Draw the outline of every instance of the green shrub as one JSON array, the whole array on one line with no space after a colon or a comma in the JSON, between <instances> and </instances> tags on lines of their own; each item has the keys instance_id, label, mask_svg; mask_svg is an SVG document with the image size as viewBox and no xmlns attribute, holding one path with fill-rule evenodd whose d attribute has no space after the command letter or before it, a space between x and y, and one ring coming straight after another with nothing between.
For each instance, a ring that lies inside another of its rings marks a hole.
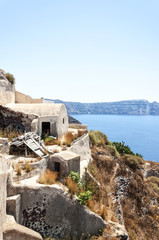
<instances>
[{"instance_id":1,"label":"green shrub","mask_svg":"<svg viewBox=\"0 0 159 240\"><path fill-rule=\"evenodd\" d=\"M114 142L112 143L116 148L119 153L123 155L124 154L128 154L135 155L128 145L125 145L125 142L121 141L123 142Z\"/></svg>"},{"instance_id":2,"label":"green shrub","mask_svg":"<svg viewBox=\"0 0 159 240\"><path fill-rule=\"evenodd\" d=\"M68 177L70 177L72 180L73 181L77 183L80 181L80 177L79 173L78 173L71 171Z\"/></svg>"},{"instance_id":3,"label":"green shrub","mask_svg":"<svg viewBox=\"0 0 159 240\"><path fill-rule=\"evenodd\" d=\"M66 184L70 192L72 197L74 194L78 195L79 203L82 205L86 205L88 204L88 200L92 198L92 192L89 190L85 191L84 189L85 183L83 184L81 183L81 179L79 173L78 173L71 171L69 175L66 180Z\"/></svg>"},{"instance_id":4,"label":"green shrub","mask_svg":"<svg viewBox=\"0 0 159 240\"><path fill-rule=\"evenodd\" d=\"M143 155L142 155L138 153L136 153L136 157L137 155L138 157L143 158Z\"/></svg>"},{"instance_id":5,"label":"green shrub","mask_svg":"<svg viewBox=\"0 0 159 240\"><path fill-rule=\"evenodd\" d=\"M89 198L91 201L92 196L92 192L88 190L89 191L81 192L80 192L78 196L79 202L81 205L87 205L88 203Z\"/></svg>"},{"instance_id":6,"label":"green shrub","mask_svg":"<svg viewBox=\"0 0 159 240\"><path fill-rule=\"evenodd\" d=\"M128 166L134 170L141 168L141 164L142 166L144 164L144 160L143 159L139 157L134 155L130 155L126 154L125 157L125 162Z\"/></svg>"},{"instance_id":7,"label":"green shrub","mask_svg":"<svg viewBox=\"0 0 159 240\"><path fill-rule=\"evenodd\" d=\"M6 73L5 75L9 82L12 82L10 83L15 84L15 79L13 75L9 73Z\"/></svg>"},{"instance_id":8,"label":"green shrub","mask_svg":"<svg viewBox=\"0 0 159 240\"><path fill-rule=\"evenodd\" d=\"M105 148L109 151L112 156L114 156L114 157L119 159L120 157L120 155L117 150L115 146L111 145L106 145Z\"/></svg>"},{"instance_id":9,"label":"green shrub","mask_svg":"<svg viewBox=\"0 0 159 240\"><path fill-rule=\"evenodd\" d=\"M71 171L68 177L71 178L72 181L76 183L77 183L77 184L80 190L82 187L81 179L79 174L80 173L78 173Z\"/></svg>"},{"instance_id":10,"label":"green shrub","mask_svg":"<svg viewBox=\"0 0 159 240\"><path fill-rule=\"evenodd\" d=\"M107 145L111 145L111 143L107 138L107 136L100 131L99 130L95 131L91 130L89 132L89 137L92 144L92 145L101 146Z\"/></svg>"},{"instance_id":11,"label":"green shrub","mask_svg":"<svg viewBox=\"0 0 159 240\"><path fill-rule=\"evenodd\" d=\"M125 142L121 141L123 142L112 142L112 143L116 148L118 152L122 155L126 154L135 155L141 158L142 158L144 157L140 154L136 153L136 154L132 151L128 145L125 145Z\"/></svg>"}]
</instances>

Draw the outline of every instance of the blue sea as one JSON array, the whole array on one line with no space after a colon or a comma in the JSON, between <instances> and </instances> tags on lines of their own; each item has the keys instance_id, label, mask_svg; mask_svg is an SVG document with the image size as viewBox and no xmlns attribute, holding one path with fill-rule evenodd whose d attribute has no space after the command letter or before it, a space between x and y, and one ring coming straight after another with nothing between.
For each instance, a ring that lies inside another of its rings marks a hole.
<instances>
[{"instance_id":1,"label":"blue sea","mask_svg":"<svg viewBox=\"0 0 159 240\"><path fill-rule=\"evenodd\" d=\"M134 153L139 153L143 156L145 160L150 160L159 162L159 116L153 116L145 115L147 116L121 115L71 115L78 120L83 124L85 124L88 126L88 130L92 129L101 131L107 135L110 141L124 141L127 146L128 144Z\"/></svg>"}]
</instances>

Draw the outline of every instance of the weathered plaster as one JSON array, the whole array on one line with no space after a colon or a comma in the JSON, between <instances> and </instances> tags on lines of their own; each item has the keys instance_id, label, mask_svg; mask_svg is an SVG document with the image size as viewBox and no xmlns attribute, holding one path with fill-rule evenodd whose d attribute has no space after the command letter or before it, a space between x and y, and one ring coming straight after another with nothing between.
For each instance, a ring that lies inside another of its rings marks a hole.
<instances>
[{"instance_id":1,"label":"weathered plaster","mask_svg":"<svg viewBox=\"0 0 159 240\"><path fill-rule=\"evenodd\" d=\"M12 186L9 190L9 194L13 195L21 193L22 208L21 209L21 221L23 225L34 230L38 232L42 235L58 238L62 238L67 235L73 236L78 238L84 233L90 233L91 235L95 235L101 227L105 227L106 223L102 219L102 218L90 211L84 206L80 205L79 204L77 199L71 199L68 193L64 192L62 188L37 184L33 185L29 185L25 186L17 185Z\"/></svg>"},{"instance_id":2,"label":"weathered plaster","mask_svg":"<svg viewBox=\"0 0 159 240\"><path fill-rule=\"evenodd\" d=\"M92 159L89 145L89 135L87 134L79 138L75 141L72 144L69 150L79 155L80 157L80 173L81 177L83 176L85 172L85 168L87 168L89 163Z\"/></svg>"}]
</instances>

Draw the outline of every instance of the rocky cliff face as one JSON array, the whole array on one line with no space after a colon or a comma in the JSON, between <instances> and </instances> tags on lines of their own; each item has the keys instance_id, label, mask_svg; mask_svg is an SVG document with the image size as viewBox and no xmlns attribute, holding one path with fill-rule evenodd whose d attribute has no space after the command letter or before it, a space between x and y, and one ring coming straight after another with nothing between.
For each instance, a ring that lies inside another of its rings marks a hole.
<instances>
[{"instance_id":1,"label":"rocky cliff face","mask_svg":"<svg viewBox=\"0 0 159 240\"><path fill-rule=\"evenodd\" d=\"M33 120L37 118L37 116L33 115L34 114L30 115L19 112L16 112L8 108L4 107L0 105L0 129L4 129L10 126L12 131L13 129L11 128L17 128L18 126L24 128L24 130L29 131L31 131L31 124Z\"/></svg>"},{"instance_id":2,"label":"rocky cliff face","mask_svg":"<svg viewBox=\"0 0 159 240\"><path fill-rule=\"evenodd\" d=\"M14 103L15 101L15 88L13 84L9 82L5 76L5 72L2 70L0 70L0 105L5 105L9 103Z\"/></svg>"},{"instance_id":3,"label":"rocky cliff face","mask_svg":"<svg viewBox=\"0 0 159 240\"><path fill-rule=\"evenodd\" d=\"M125 115L159 115L159 103L155 102L151 103L146 100L134 100L126 101L112 102L94 103L90 103L70 102L64 102L60 100L52 100L56 103L64 103L67 109L69 115L70 114L115 114L120 115L118 114Z\"/></svg>"}]
</instances>

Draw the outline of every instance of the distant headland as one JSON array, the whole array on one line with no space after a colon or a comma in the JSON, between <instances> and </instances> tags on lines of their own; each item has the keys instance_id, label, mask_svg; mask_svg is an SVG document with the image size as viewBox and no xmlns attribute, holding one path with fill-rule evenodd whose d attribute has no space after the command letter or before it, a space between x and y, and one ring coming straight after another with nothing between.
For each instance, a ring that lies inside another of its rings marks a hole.
<instances>
[{"instance_id":1,"label":"distant headland","mask_svg":"<svg viewBox=\"0 0 159 240\"><path fill-rule=\"evenodd\" d=\"M43 99L48 102L60 103L64 103L67 109L69 115L70 114L107 114L126 115L159 115L159 104L158 102L154 102L150 103L149 101L145 100L129 100L125 101L109 102L89 103L71 102L64 101L56 99L55 100L49 99Z\"/></svg>"}]
</instances>

